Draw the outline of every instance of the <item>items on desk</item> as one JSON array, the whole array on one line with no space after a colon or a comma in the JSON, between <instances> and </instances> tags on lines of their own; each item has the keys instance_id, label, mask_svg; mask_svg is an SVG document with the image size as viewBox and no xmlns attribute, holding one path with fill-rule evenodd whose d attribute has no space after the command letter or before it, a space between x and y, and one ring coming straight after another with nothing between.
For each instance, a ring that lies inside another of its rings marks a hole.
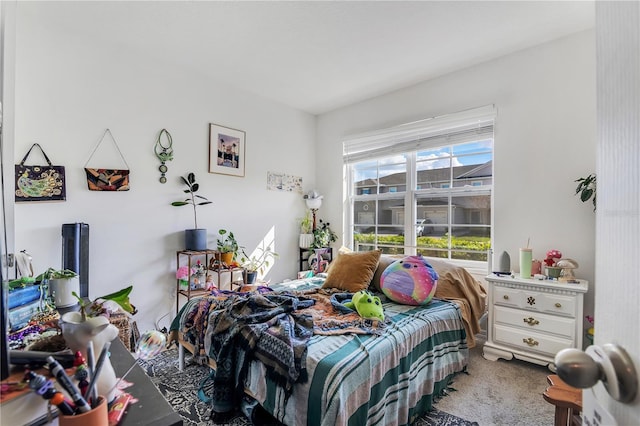
<instances>
[{"instance_id":1,"label":"items on desk","mask_svg":"<svg viewBox=\"0 0 640 426\"><path fill-rule=\"evenodd\" d=\"M109 426L117 426L120 422L129 404L133 398L129 393L124 393L118 396L111 406L108 413L108 418Z\"/></svg>"},{"instance_id":2,"label":"items on desk","mask_svg":"<svg viewBox=\"0 0 640 426\"><path fill-rule=\"evenodd\" d=\"M62 367L53 357L49 356L47 359L49 369L59 383L69 395L72 399L80 413L85 413L91 410L91 408L81 394L77 386L69 378Z\"/></svg>"},{"instance_id":3,"label":"items on desk","mask_svg":"<svg viewBox=\"0 0 640 426\"><path fill-rule=\"evenodd\" d=\"M164 334L157 330L150 330L143 333L140 337L140 339L137 344L136 352L136 358L130 368L126 371L109 392L113 391L118 385L129 373L137 363L138 359L147 360L153 358L163 350L166 344L166 338Z\"/></svg>"},{"instance_id":4,"label":"items on desk","mask_svg":"<svg viewBox=\"0 0 640 426\"><path fill-rule=\"evenodd\" d=\"M110 348L111 342L105 342L105 343L93 370L93 374L91 378L91 382L89 383L88 388L84 394L85 399L91 397L92 401L97 401L97 388L96 386L98 377L99 377L106 358L108 354Z\"/></svg>"},{"instance_id":5,"label":"items on desk","mask_svg":"<svg viewBox=\"0 0 640 426\"><path fill-rule=\"evenodd\" d=\"M39 374L37 374L29 370L25 375L25 379L28 383L29 388L39 395L48 400L53 404L57 406L61 413L68 415L73 415L74 411L71 405L67 402L62 393L56 390L52 381Z\"/></svg>"}]
</instances>

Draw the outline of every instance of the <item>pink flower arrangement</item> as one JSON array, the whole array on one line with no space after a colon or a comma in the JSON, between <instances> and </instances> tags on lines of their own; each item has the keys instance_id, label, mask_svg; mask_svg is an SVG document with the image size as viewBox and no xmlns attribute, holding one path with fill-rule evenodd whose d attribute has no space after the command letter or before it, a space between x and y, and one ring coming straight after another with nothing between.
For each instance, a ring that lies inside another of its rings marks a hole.
<instances>
[{"instance_id":1,"label":"pink flower arrangement","mask_svg":"<svg viewBox=\"0 0 640 426\"><path fill-rule=\"evenodd\" d=\"M195 272L193 267L190 274L189 269L186 265L178 268L176 272L176 278L179 280L184 281L188 281L190 276Z\"/></svg>"},{"instance_id":2,"label":"pink flower arrangement","mask_svg":"<svg viewBox=\"0 0 640 426\"><path fill-rule=\"evenodd\" d=\"M550 267L555 266L558 260L562 259L562 254L559 250L553 249L549 250L546 254L546 258L544 261L545 265Z\"/></svg>"}]
</instances>

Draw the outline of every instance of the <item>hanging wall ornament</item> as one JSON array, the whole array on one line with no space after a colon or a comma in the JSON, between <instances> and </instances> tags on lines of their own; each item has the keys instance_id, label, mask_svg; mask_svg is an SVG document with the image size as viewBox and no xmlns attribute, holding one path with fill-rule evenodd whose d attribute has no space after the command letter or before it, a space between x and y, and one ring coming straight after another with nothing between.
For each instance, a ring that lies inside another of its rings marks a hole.
<instances>
[{"instance_id":1,"label":"hanging wall ornament","mask_svg":"<svg viewBox=\"0 0 640 426\"><path fill-rule=\"evenodd\" d=\"M160 183L166 183L166 173L168 169L165 163L173 159L172 138L170 134L166 129L162 129L158 136L156 143L154 147L154 151L161 163L159 167L159 171L161 172L161 176L159 179ZM166 141L163 145L162 139L164 134Z\"/></svg>"}]
</instances>

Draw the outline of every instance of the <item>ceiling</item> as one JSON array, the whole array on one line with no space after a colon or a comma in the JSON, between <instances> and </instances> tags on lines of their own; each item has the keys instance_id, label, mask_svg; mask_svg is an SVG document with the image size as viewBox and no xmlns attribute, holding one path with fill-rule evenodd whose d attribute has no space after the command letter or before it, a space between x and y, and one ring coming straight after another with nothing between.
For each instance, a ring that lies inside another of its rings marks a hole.
<instances>
[{"instance_id":1,"label":"ceiling","mask_svg":"<svg viewBox=\"0 0 640 426\"><path fill-rule=\"evenodd\" d=\"M594 27L595 13L594 1L297 1L275 2L223 1L78 2L58 3L51 19L82 35L117 43L147 55L178 62L221 82L313 114L319 114L402 88L545 42Z\"/></svg>"}]
</instances>

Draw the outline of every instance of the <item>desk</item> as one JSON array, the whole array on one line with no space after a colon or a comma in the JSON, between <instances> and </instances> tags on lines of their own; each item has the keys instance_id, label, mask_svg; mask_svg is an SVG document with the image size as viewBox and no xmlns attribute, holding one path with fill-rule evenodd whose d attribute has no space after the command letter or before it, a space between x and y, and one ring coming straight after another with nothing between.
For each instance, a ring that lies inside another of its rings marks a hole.
<instances>
[{"instance_id":1,"label":"desk","mask_svg":"<svg viewBox=\"0 0 640 426\"><path fill-rule=\"evenodd\" d=\"M183 426L183 420L172 408L148 377L140 366L136 365L124 379L134 384L125 390L138 399L138 403L130 404L120 424L122 426L141 426L145 425L162 426ZM46 411L47 401L34 394L22 396L24 404L35 404L26 409L26 405L21 407L27 417L22 421L15 420L10 423L13 425L25 424L31 426L48 425L55 426L59 424L56 418L49 424L46 420ZM124 346L120 340L116 338L112 343L110 351L112 364L119 377L127 371L134 362L134 357ZM2 412L0 418L3 425L11 414Z\"/></svg>"},{"instance_id":2,"label":"desk","mask_svg":"<svg viewBox=\"0 0 640 426\"><path fill-rule=\"evenodd\" d=\"M134 404L130 404L124 417L121 423L122 426L147 425L162 426L183 426L183 419L172 408L139 365L136 365L127 376L125 379L135 384L125 390L140 400ZM111 360L116 373L120 376L126 372L131 366L134 361L134 356L127 350L119 339L114 339L111 346Z\"/></svg>"}]
</instances>

